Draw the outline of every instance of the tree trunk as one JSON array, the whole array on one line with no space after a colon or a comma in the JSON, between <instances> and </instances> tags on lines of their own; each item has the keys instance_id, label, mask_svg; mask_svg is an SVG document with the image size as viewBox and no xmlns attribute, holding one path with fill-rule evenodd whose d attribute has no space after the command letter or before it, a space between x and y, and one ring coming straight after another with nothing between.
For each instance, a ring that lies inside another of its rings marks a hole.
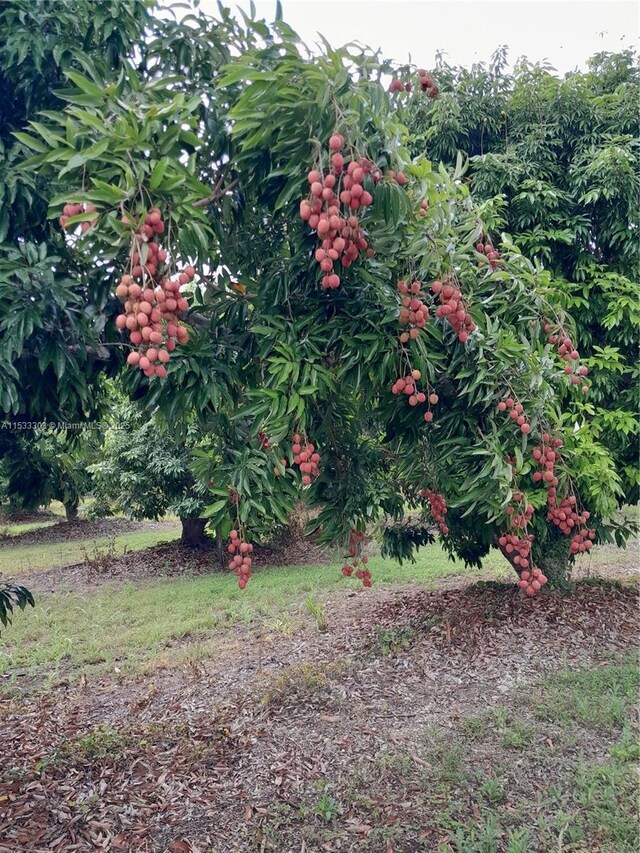
<instances>
[{"instance_id":1,"label":"tree trunk","mask_svg":"<svg viewBox=\"0 0 640 853\"><path fill-rule=\"evenodd\" d=\"M225 569L228 555L224 545L224 541L218 529L216 529L214 541L214 545L217 555L220 569Z\"/></svg>"},{"instance_id":2,"label":"tree trunk","mask_svg":"<svg viewBox=\"0 0 640 853\"><path fill-rule=\"evenodd\" d=\"M563 534L556 528L548 524L545 539L534 539L531 556L532 564L540 569L547 578L548 582L548 588L561 589L571 589L571 574L573 562L570 550L570 537ZM513 567L519 577L520 571L512 562L511 555L507 554L504 548L499 546L496 539L494 543Z\"/></svg>"},{"instance_id":3,"label":"tree trunk","mask_svg":"<svg viewBox=\"0 0 640 853\"><path fill-rule=\"evenodd\" d=\"M70 502L64 504L65 511L66 517L68 523L73 523L77 522L78 518L78 502Z\"/></svg>"},{"instance_id":4,"label":"tree trunk","mask_svg":"<svg viewBox=\"0 0 640 853\"><path fill-rule=\"evenodd\" d=\"M571 537L563 534L556 528L551 529L549 524L547 537L544 541L538 542L534 541L532 553L534 564L539 567L547 578L549 588L568 589L571 585L572 561L570 547Z\"/></svg>"},{"instance_id":5,"label":"tree trunk","mask_svg":"<svg viewBox=\"0 0 640 853\"><path fill-rule=\"evenodd\" d=\"M9 517L19 517L24 511L16 500L10 497L5 514Z\"/></svg>"},{"instance_id":6,"label":"tree trunk","mask_svg":"<svg viewBox=\"0 0 640 853\"><path fill-rule=\"evenodd\" d=\"M208 542L208 537L206 536L205 529L208 519L195 517L181 517L182 531L181 542L184 546L191 547L201 547Z\"/></svg>"}]
</instances>

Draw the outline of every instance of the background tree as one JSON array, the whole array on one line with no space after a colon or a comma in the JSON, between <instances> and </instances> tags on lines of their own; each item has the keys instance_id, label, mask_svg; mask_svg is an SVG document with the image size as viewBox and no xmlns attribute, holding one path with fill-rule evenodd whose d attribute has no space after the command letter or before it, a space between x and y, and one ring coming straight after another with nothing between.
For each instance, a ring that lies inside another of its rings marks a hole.
<instances>
[{"instance_id":1,"label":"background tree","mask_svg":"<svg viewBox=\"0 0 640 853\"><path fill-rule=\"evenodd\" d=\"M182 543L188 546L200 546L206 543L205 527L208 520L203 515L207 503L208 489L196 480L190 468L194 449L204 441L196 425L186 429L182 437L157 418L151 418L137 406L122 402L113 414L114 425L106 430L100 459L90 467L95 502L91 511L93 515L104 516L120 510L132 519L160 519L169 512L178 516L182 524Z\"/></svg>"},{"instance_id":2,"label":"background tree","mask_svg":"<svg viewBox=\"0 0 640 853\"><path fill-rule=\"evenodd\" d=\"M51 188L36 174L18 170L15 165L34 150L45 150L44 142L26 146L21 135L31 121L41 121L45 113L63 108L66 73L82 70L81 56L97 54L114 73L134 51L151 19L147 4L125 0L111 0L97 5L89 0L61 0L53 5L43 0L13 0L0 6L0 408L3 420L21 424L52 422L78 423L98 418L104 406L104 376L114 374L120 358L108 345L108 318L115 302L109 298L108 273L104 266L76 254L56 223L47 217ZM11 470L8 486L14 506L37 506L61 496L73 515L74 491L60 464L52 467L44 442L36 430L3 430L0 442L0 462Z\"/></svg>"},{"instance_id":3,"label":"background tree","mask_svg":"<svg viewBox=\"0 0 640 853\"><path fill-rule=\"evenodd\" d=\"M22 433L0 432L0 450L5 443L11 446L0 463L4 480L1 493L7 500L12 511L32 511L47 507L54 499L63 504L68 522L77 520L80 502L91 490L91 479L87 469L97 451L99 437L91 432L82 431L78 433L49 429L45 427Z\"/></svg>"},{"instance_id":4,"label":"background tree","mask_svg":"<svg viewBox=\"0 0 640 853\"><path fill-rule=\"evenodd\" d=\"M170 16L156 14L157 4L132 0L107 0L97 5L90 0L63 0L53 5L45 1L11 0L0 8L0 188L0 412L13 424L52 422L80 423L102 418L109 398L105 379L116 375L126 358L111 321L118 312L118 303L111 289L111 258L73 251L77 237L66 235L59 223L47 216L52 187L37 171L18 171L16 164L30 154L46 152L50 139L27 137L24 133L32 120L46 134L46 115L63 109L72 79L97 57L107 76L116 79L128 63L143 70L149 65L172 76L173 93L182 87L180 72L189 66L192 81L206 80L211 87L218 62L212 65L212 58L228 55L224 36L217 41L188 14L178 23ZM9 459L14 470L18 460L32 456L31 474L38 470L38 436L28 430L6 430L0 445L0 456ZM41 482L13 477L12 492L22 505L35 500L34 488L43 494L48 488L43 467ZM162 169L169 165L168 179L175 180L170 162L184 150L165 147ZM214 141L215 111L202 106L200 114L207 124L210 137ZM115 199L102 187L102 198Z\"/></svg>"},{"instance_id":5,"label":"background tree","mask_svg":"<svg viewBox=\"0 0 640 853\"><path fill-rule=\"evenodd\" d=\"M640 472L637 463L638 410L637 340L640 324L638 276L640 244L638 240L640 186L638 157L640 73L635 53L628 49L617 54L599 53L590 59L586 73L573 72L560 79L550 66L519 60L512 74L506 69L506 49L498 50L488 65L480 63L469 69L448 66L441 57L436 69L441 95L436 101L405 95L403 116L412 132L411 149L453 164L460 151L471 160L467 180L493 230L510 233L514 243L529 257L544 264L553 274L549 297L575 317L577 341L592 375L592 391L586 400L569 404L571 414L588 420L595 436L613 452L627 501L635 503L639 499Z\"/></svg>"}]
</instances>

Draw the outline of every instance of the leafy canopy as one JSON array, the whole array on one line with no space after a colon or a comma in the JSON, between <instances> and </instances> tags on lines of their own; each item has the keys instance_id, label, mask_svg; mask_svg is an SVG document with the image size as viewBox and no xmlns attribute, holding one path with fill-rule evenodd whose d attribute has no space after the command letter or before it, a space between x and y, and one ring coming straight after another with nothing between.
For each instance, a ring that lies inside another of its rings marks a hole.
<instances>
[{"instance_id":1,"label":"leafy canopy","mask_svg":"<svg viewBox=\"0 0 640 853\"><path fill-rule=\"evenodd\" d=\"M260 539L285 520L302 491L291 445L294 433L311 439L321 454L320 475L302 494L321 509L314 522L326 540L348 543L353 531L379 520L386 530L386 548L400 559L424 540L430 505L422 495L427 488L447 497L447 548L469 562L478 562L506 528L513 505L531 506L530 529L543 540L548 528L546 489L533 483L532 447L548 432L565 441L558 471L558 496L571 495L592 513L600 538L616 530L611 518L624 495L619 475L592 419L585 418L580 387L571 384L545 326L550 323L572 338L578 333L557 295L558 271L542 267L544 257L505 232L500 206L477 203L467 184L462 157L449 169L420 146L415 114L382 84L387 74L415 75L415 69L399 68L357 45L312 56L280 18L271 25L246 17L242 27L223 8L215 20L196 10L177 24L150 20L136 50L123 50L117 63L77 50L57 107L40 114L17 138L31 152L18 167L25 180L47 184L50 228L64 253L86 274L86 285L69 285L91 322L69 323L78 340L87 343L79 362L104 346L126 392L180 435L195 418L212 444L196 451L192 470L208 488L210 524L225 537L233 525ZM195 284L188 286L190 342L173 354L167 379L150 379L123 365L130 343L112 325L120 307L112 291L132 266L140 220L155 206L162 211L170 272L195 266ZM337 132L344 136L343 156L370 164L363 185L374 203L357 214L374 253L340 269L340 287L323 290L316 260L318 237L298 215L300 201L308 196L307 171L329 172L328 137ZM432 317L417 338L400 341L398 280L420 281ZM434 279L457 291L475 330L464 340L434 314L438 301ZM390 392L394 382L415 369L434 407L432 423L425 423L425 406L410 406ZM509 396L521 405L531 432L527 434L497 407ZM92 207L68 221L66 236L55 225L68 201ZM479 242L500 249L500 263L488 264ZM422 527L402 524L408 508L421 514ZM9 290L24 272L17 260L7 274ZM64 358L75 359L73 344L63 341ZM38 368L33 381L39 388L44 373Z\"/></svg>"}]
</instances>

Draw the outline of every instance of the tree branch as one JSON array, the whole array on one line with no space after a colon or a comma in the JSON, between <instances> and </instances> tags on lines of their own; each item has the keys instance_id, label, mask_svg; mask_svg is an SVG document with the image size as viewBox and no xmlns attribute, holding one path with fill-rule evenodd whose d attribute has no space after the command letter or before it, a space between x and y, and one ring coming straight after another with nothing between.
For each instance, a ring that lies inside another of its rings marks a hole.
<instances>
[{"instance_id":1,"label":"tree branch","mask_svg":"<svg viewBox=\"0 0 640 853\"><path fill-rule=\"evenodd\" d=\"M182 320L192 325L209 327L211 319L197 312L180 312L178 316Z\"/></svg>"},{"instance_id":2,"label":"tree branch","mask_svg":"<svg viewBox=\"0 0 640 853\"><path fill-rule=\"evenodd\" d=\"M214 202L236 187L239 183L239 179L235 179L225 187L222 187L222 183L224 176L221 177L215 186L211 195L207 197L194 202L194 206L199 207L205 207Z\"/></svg>"}]
</instances>

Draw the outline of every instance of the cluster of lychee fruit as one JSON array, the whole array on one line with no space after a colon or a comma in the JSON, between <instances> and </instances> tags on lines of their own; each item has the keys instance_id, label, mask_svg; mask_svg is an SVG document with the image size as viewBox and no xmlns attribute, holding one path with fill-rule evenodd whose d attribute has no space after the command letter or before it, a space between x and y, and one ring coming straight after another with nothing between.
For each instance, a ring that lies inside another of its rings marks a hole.
<instances>
[{"instance_id":1,"label":"cluster of lychee fruit","mask_svg":"<svg viewBox=\"0 0 640 853\"><path fill-rule=\"evenodd\" d=\"M532 480L536 483L541 482L547 490L547 505L552 508L556 506L557 488L559 482L555 472L555 467L562 457L560 451L563 443L560 438L554 438L546 431L542 436L540 444L532 450L533 459L539 467L532 475Z\"/></svg>"},{"instance_id":2,"label":"cluster of lychee fruit","mask_svg":"<svg viewBox=\"0 0 640 853\"><path fill-rule=\"evenodd\" d=\"M499 538L498 542L508 559L515 565L526 569L530 565L528 563L534 538L532 534L523 535L519 535L512 533L503 533Z\"/></svg>"},{"instance_id":3,"label":"cluster of lychee fruit","mask_svg":"<svg viewBox=\"0 0 640 853\"><path fill-rule=\"evenodd\" d=\"M389 179L394 180L398 185L403 186L407 184L408 180L404 172L400 171L396 172L396 170L388 169L384 176Z\"/></svg>"},{"instance_id":4,"label":"cluster of lychee fruit","mask_svg":"<svg viewBox=\"0 0 640 853\"><path fill-rule=\"evenodd\" d=\"M319 468L318 468L321 458L314 445L301 438L300 434L294 434L293 439L292 449L294 456L294 464L299 466L302 477L302 485L310 485L313 479L318 476Z\"/></svg>"},{"instance_id":5,"label":"cluster of lychee fruit","mask_svg":"<svg viewBox=\"0 0 640 853\"><path fill-rule=\"evenodd\" d=\"M586 525L591 513L587 511L578 512L576 495L566 496L557 506L550 507L548 512L547 519L557 526L566 535L573 535L571 546L572 553L580 552L591 549L592 543L595 538L595 530L589 530Z\"/></svg>"},{"instance_id":6,"label":"cluster of lychee fruit","mask_svg":"<svg viewBox=\"0 0 640 853\"><path fill-rule=\"evenodd\" d=\"M152 207L133 237L130 273L123 275L116 289L116 295L123 304L123 313L119 314L115 323L118 330L128 330L131 343L136 348L128 354L127 364L140 368L147 377L156 376L162 378L166 376L166 365L170 359L170 354L178 344L185 344L189 338L187 328L180 323L178 314L188 310L188 302L180 293L180 287L193 279L195 275L194 267L188 266L172 280L159 272L166 261L168 253L155 242L155 236L165 230L159 209Z\"/></svg>"},{"instance_id":7,"label":"cluster of lychee fruit","mask_svg":"<svg viewBox=\"0 0 640 853\"><path fill-rule=\"evenodd\" d=\"M533 471L532 478L535 483L542 482L549 491L548 497L555 500L556 488L558 484L558 479L555 474L554 469L557 462L562 458L559 449L562 445L562 439L552 439L548 433L544 433L541 441L539 445L532 450L532 457L539 467L539 470Z\"/></svg>"},{"instance_id":8,"label":"cluster of lychee fruit","mask_svg":"<svg viewBox=\"0 0 640 853\"><path fill-rule=\"evenodd\" d=\"M400 333L400 341L406 344L409 340L418 338L421 329L425 327L429 316L428 306L422 300L421 282L417 281L408 284L404 281L398 281L397 290L402 296L402 307L399 312L399 323L408 329Z\"/></svg>"},{"instance_id":9,"label":"cluster of lychee fruit","mask_svg":"<svg viewBox=\"0 0 640 853\"><path fill-rule=\"evenodd\" d=\"M583 395L589 392L589 386L585 379L589 372L587 366L579 364L580 354L572 340L561 326L556 325L546 322L543 327L545 332L548 336L549 343L556 346L559 355L567 362L564 368L564 373L571 378L572 385L580 385Z\"/></svg>"},{"instance_id":10,"label":"cluster of lychee fruit","mask_svg":"<svg viewBox=\"0 0 640 853\"><path fill-rule=\"evenodd\" d=\"M419 69L418 72L419 84L422 92L426 93L428 97L435 98L439 93L439 89L431 75L424 69Z\"/></svg>"},{"instance_id":11,"label":"cluster of lychee fruit","mask_svg":"<svg viewBox=\"0 0 640 853\"><path fill-rule=\"evenodd\" d=\"M452 284L446 284L437 280L431 284L431 290L438 297L440 304L435 311L437 318L444 318L452 327L461 343L465 343L472 332L476 329L476 325L467 310L463 300L460 290Z\"/></svg>"},{"instance_id":12,"label":"cluster of lychee fruit","mask_svg":"<svg viewBox=\"0 0 640 853\"><path fill-rule=\"evenodd\" d=\"M438 94L439 90L432 76L424 69L418 69L418 81L421 91L431 98L435 98ZM411 92L414 85L410 82L405 82L398 78L394 78L390 83L389 90L391 93L400 92Z\"/></svg>"},{"instance_id":13,"label":"cluster of lychee fruit","mask_svg":"<svg viewBox=\"0 0 640 853\"><path fill-rule=\"evenodd\" d=\"M421 378L421 372L414 368L410 373L403 377L398 378L391 387L391 391L394 396L404 394L407 398L408 404L413 407L427 403L429 407L424 414L424 420L430 423L433 419L433 414L430 407L437 404L439 400L438 396L434 391L427 395L424 391L419 391L416 384Z\"/></svg>"},{"instance_id":14,"label":"cluster of lychee fruit","mask_svg":"<svg viewBox=\"0 0 640 853\"><path fill-rule=\"evenodd\" d=\"M392 394L396 396L402 393L408 396L408 402L410 406L414 407L422 403L426 402L426 393L417 391L415 383L421 379L421 373L417 370L413 370L410 374L400 378L395 381L391 388Z\"/></svg>"},{"instance_id":15,"label":"cluster of lychee fruit","mask_svg":"<svg viewBox=\"0 0 640 853\"><path fill-rule=\"evenodd\" d=\"M478 242L475 247L480 254L484 255L492 270L496 268L500 259L500 253L492 247L490 243L486 243Z\"/></svg>"},{"instance_id":16,"label":"cluster of lychee fruit","mask_svg":"<svg viewBox=\"0 0 640 853\"><path fill-rule=\"evenodd\" d=\"M363 531L352 529L350 535L347 551L347 555L344 559L344 563L342 567L342 574L346 577L354 576L362 581L363 586L368 587L372 587L372 578L370 570L366 567L368 563L368 558L363 552L363 540L365 535Z\"/></svg>"},{"instance_id":17,"label":"cluster of lychee fruit","mask_svg":"<svg viewBox=\"0 0 640 853\"><path fill-rule=\"evenodd\" d=\"M433 519L436 523L442 535L447 535L449 532L445 517L448 511L448 509L445 498L440 494L429 489L425 489L420 492L421 497L427 500L429 504L429 510Z\"/></svg>"},{"instance_id":18,"label":"cluster of lychee fruit","mask_svg":"<svg viewBox=\"0 0 640 853\"><path fill-rule=\"evenodd\" d=\"M519 584L520 588L524 590L527 595L532 596L536 594L548 581L548 579L539 568L534 566L531 570L527 569L523 569L520 573L520 579Z\"/></svg>"},{"instance_id":19,"label":"cluster of lychee fruit","mask_svg":"<svg viewBox=\"0 0 640 853\"><path fill-rule=\"evenodd\" d=\"M573 554L590 550L596 537L596 531L587 527L587 522L591 514L587 511L578 512L576 495L570 495L557 502L557 487L559 482L554 470L555 466L561 459L560 449L564 443L558 438L554 439L549 433L544 433L540 444L532 450L532 457L540 468L532 473L533 482L542 482L547 489L547 501L548 507L547 520L553 523L566 535L572 535L570 548Z\"/></svg>"},{"instance_id":20,"label":"cluster of lychee fruit","mask_svg":"<svg viewBox=\"0 0 640 853\"><path fill-rule=\"evenodd\" d=\"M544 433L540 444L532 452L533 459L541 467L531 475L534 482L542 482L547 488L547 497L548 509L547 520L555 524L566 535L573 534L570 547L573 554L590 550L596 537L596 531L585 526L591 514L587 511L577 512L577 499L574 495L566 496L558 505L557 500L557 492L558 480L554 471L555 465L561 460L559 449L564 444L560 438L553 439L549 433Z\"/></svg>"},{"instance_id":21,"label":"cluster of lychee fruit","mask_svg":"<svg viewBox=\"0 0 640 853\"><path fill-rule=\"evenodd\" d=\"M372 204L373 196L369 189L383 177L380 171L368 158L359 158L347 162L341 151L344 145L344 137L334 132L329 141L330 167L326 175L318 169L311 170L307 176L310 187L310 197L300 203L299 215L317 234L320 244L314 255L323 274L321 284L324 289L336 289L340 284L340 277L334 270L334 263L339 260L346 269L358 258L360 251L365 251L368 257L373 257L372 252L355 212ZM370 176L370 188L366 188L369 181Z\"/></svg>"},{"instance_id":22,"label":"cluster of lychee fruit","mask_svg":"<svg viewBox=\"0 0 640 853\"><path fill-rule=\"evenodd\" d=\"M548 580L541 570L531 564L531 551L534 535L525 533L520 535L513 533L502 534L499 539L499 544L506 557L516 569L520 576L519 586L529 596L535 595Z\"/></svg>"},{"instance_id":23,"label":"cluster of lychee fruit","mask_svg":"<svg viewBox=\"0 0 640 853\"><path fill-rule=\"evenodd\" d=\"M510 518L510 526L512 529L519 528L525 529L532 518L534 513L534 508L532 504L526 502L525 496L520 491L513 494L513 504L509 504L506 509L506 513Z\"/></svg>"},{"instance_id":24,"label":"cluster of lychee fruit","mask_svg":"<svg viewBox=\"0 0 640 853\"><path fill-rule=\"evenodd\" d=\"M513 494L513 502L507 506L506 513L509 519L509 525L512 532L502 534L499 538L498 543L505 556L512 564L520 576L519 585L529 597L539 591L541 587L547 583L547 578L537 567L533 566L531 559L531 553L534 536L527 532L528 525L534 514L534 506L527 501L526 495L518 491Z\"/></svg>"},{"instance_id":25,"label":"cluster of lychee fruit","mask_svg":"<svg viewBox=\"0 0 640 853\"><path fill-rule=\"evenodd\" d=\"M404 82L398 78L394 78L391 82L389 86L389 92L393 93L396 92L411 92L413 88L411 82Z\"/></svg>"},{"instance_id":26,"label":"cluster of lychee fruit","mask_svg":"<svg viewBox=\"0 0 640 853\"><path fill-rule=\"evenodd\" d=\"M267 450L271 449L271 446L269 438L264 432L265 431L260 430L257 437L260 444L261 450Z\"/></svg>"},{"instance_id":27,"label":"cluster of lychee fruit","mask_svg":"<svg viewBox=\"0 0 640 853\"><path fill-rule=\"evenodd\" d=\"M237 530L234 529L230 531L230 541L227 547L228 553L234 555L229 564L229 569L235 572L238 578L238 585L240 589L244 589L251 574L251 572L253 545L243 540Z\"/></svg>"},{"instance_id":28,"label":"cluster of lychee fruit","mask_svg":"<svg viewBox=\"0 0 640 853\"><path fill-rule=\"evenodd\" d=\"M596 536L596 533L594 529L590 529L585 526L576 532L572 538L570 546L570 550L574 554L591 550Z\"/></svg>"},{"instance_id":29,"label":"cluster of lychee fruit","mask_svg":"<svg viewBox=\"0 0 640 853\"><path fill-rule=\"evenodd\" d=\"M419 216L423 217L427 215L429 204L428 200L423 199L420 203L418 212Z\"/></svg>"},{"instance_id":30,"label":"cluster of lychee fruit","mask_svg":"<svg viewBox=\"0 0 640 853\"><path fill-rule=\"evenodd\" d=\"M90 230L90 229L98 218L97 209L94 204L72 203L68 203L63 207L63 212L58 221L62 228L66 229L70 218L83 213L96 213L95 219L83 221L80 225L80 229L83 234Z\"/></svg>"},{"instance_id":31,"label":"cluster of lychee fruit","mask_svg":"<svg viewBox=\"0 0 640 853\"><path fill-rule=\"evenodd\" d=\"M526 417L523 406L520 402L516 402L512 397L509 397L499 402L497 407L499 412L503 413L508 410L511 418L519 428L521 432L526 435L531 431L531 426Z\"/></svg>"}]
</instances>

